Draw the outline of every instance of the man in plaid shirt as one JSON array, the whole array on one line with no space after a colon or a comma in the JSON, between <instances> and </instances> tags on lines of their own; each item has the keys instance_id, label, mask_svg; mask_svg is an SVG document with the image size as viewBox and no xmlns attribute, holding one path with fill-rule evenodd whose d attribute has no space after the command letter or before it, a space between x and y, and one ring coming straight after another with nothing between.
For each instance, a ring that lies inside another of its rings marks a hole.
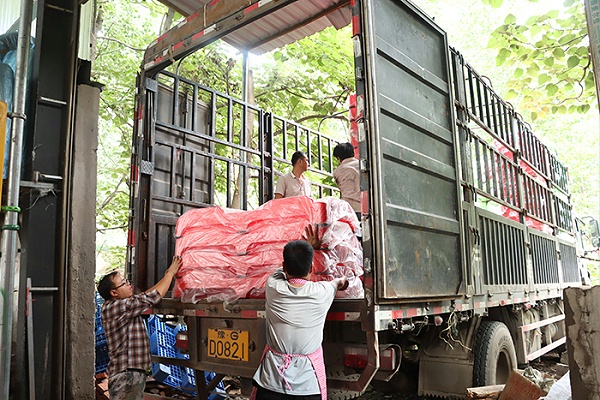
<instances>
[{"instance_id":1,"label":"man in plaid shirt","mask_svg":"<svg viewBox=\"0 0 600 400\"><path fill-rule=\"evenodd\" d=\"M162 279L155 285L142 294L134 295L132 286L121 273L115 271L102 278L98 285L98 291L105 300L101 313L102 323L106 336L110 359L107 370L109 391L111 400L143 400L146 380L146 372L151 366L151 359L149 341L146 329L141 316L142 312L159 302L167 292L182 263L180 257L176 256Z\"/></svg>"}]
</instances>

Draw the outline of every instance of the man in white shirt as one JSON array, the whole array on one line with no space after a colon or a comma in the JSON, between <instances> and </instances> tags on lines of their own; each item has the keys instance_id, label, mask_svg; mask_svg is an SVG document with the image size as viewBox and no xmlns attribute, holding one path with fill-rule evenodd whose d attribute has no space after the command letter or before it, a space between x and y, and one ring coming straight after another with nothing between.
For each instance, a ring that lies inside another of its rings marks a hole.
<instances>
[{"instance_id":1,"label":"man in white shirt","mask_svg":"<svg viewBox=\"0 0 600 400\"><path fill-rule=\"evenodd\" d=\"M355 212L359 220L361 219L360 212L361 212L360 191L359 161L354 156L354 148L351 143L340 143L334 148L333 155L340 163L333 173L334 178L341 193L341 198L349 203Z\"/></svg>"},{"instance_id":2,"label":"man in white shirt","mask_svg":"<svg viewBox=\"0 0 600 400\"><path fill-rule=\"evenodd\" d=\"M305 400L319 400L326 399L326 377L322 351L323 329L327 313L332 303L337 290L345 290L349 284L345 277L329 281L311 282L310 277L314 252L313 247L318 246L318 240L312 230L307 230L307 241L300 240L288 242L283 251L283 267L269 277L266 286L266 306L267 344L260 364L253 378L255 387L251 396L251 400L280 400L297 398Z\"/></svg>"},{"instance_id":3,"label":"man in white shirt","mask_svg":"<svg viewBox=\"0 0 600 400\"><path fill-rule=\"evenodd\" d=\"M291 162L293 167L289 173L281 176L278 180L275 192L275 199L297 196L311 196L311 182L302 174L308 170L309 164L306 155L301 151L297 151L292 156Z\"/></svg>"}]
</instances>

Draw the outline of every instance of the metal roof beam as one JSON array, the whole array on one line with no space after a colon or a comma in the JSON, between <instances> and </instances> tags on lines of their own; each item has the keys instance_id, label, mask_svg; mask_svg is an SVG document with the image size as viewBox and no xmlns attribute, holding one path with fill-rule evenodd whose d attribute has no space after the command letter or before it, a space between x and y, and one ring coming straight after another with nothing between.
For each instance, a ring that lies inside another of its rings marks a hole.
<instances>
[{"instance_id":1,"label":"metal roof beam","mask_svg":"<svg viewBox=\"0 0 600 400\"><path fill-rule=\"evenodd\" d=\"M307 25L341 8L350 4L350 0L343 0L338 3L318 13L313 16L288 27L283 30L279 31L268 37L260 40L249 45L245 50L250 51L255 48L262 46L262 45L296 30L297 29Z\"/></svg>"},{"instance_id":2,"label":"metal roof beam","mask_svg":"<svg viewBox=\"0 0 600 400\"><path fill-rule=\"evenodd\" d=\"M255 20L290 4L298 0L214 0L150 44L144 55L142 69L148 74L160 71L177 60L182 58L200 48L224 36L228 33Z\"/></svg>"}]
</instances>

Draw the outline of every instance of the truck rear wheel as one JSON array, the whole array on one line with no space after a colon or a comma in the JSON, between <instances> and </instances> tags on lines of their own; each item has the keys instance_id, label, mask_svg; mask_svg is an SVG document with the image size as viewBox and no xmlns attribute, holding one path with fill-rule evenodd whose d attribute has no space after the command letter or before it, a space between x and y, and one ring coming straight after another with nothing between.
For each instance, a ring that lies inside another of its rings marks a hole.
<instances>
[{"instance_id":1,"label":"truck rear wheel","mask_svg":"<svg viewBox=\"0 0 600 400\"><path fill-rule=\"evenodd\" d=\"M473 381L473 386L484 386L502 384L506 383L511 371L517 368L516 351L509 331L507 327L504 323L496 321L483 321L480 326L475 339L474 352Z\"/></svg>"}]
</instances>

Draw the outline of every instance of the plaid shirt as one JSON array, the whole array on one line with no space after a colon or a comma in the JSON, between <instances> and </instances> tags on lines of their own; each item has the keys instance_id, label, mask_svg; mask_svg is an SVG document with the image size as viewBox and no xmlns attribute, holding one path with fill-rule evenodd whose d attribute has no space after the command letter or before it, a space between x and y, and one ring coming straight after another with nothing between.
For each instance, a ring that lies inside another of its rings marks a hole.
<instances>
[{"instance_id":1,"label":"plaid shirt","mask_svg":"<svg viewBox=\"0 0 600 400\"><path fill-rule=\"evenodd\" d=\"M110 359L107 370L109 377L131 368L143 370L149 370L151 366L151 358L148 334L142 318L141 313L161 300L161 296L156 289L152 291L133 296L129 298L105 301L101 313L102 323L106 336Z\"/></svg>"}]
</instances>

